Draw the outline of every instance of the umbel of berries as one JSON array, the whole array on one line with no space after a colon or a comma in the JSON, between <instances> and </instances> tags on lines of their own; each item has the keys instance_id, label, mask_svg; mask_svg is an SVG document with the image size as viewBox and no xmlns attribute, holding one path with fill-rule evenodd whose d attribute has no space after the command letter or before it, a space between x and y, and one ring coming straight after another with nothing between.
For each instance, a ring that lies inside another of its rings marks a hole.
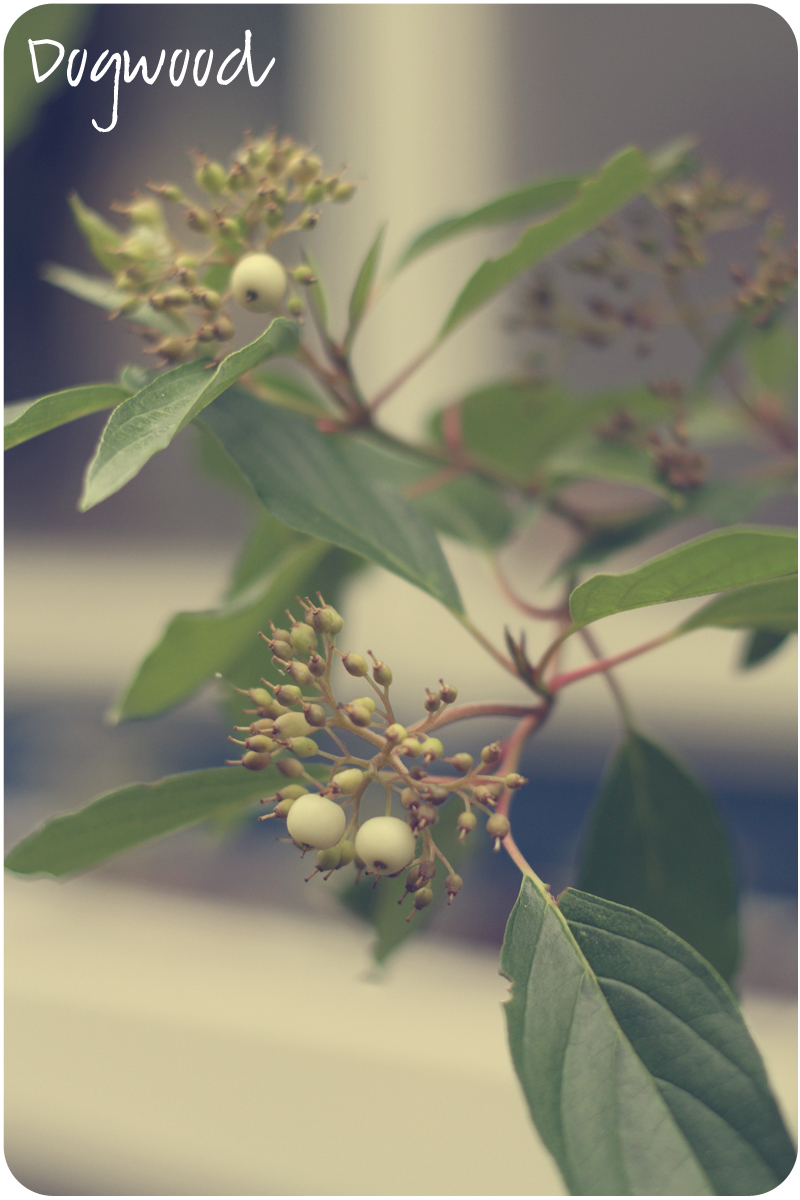
<instances>
[{"instance_id":1,"label":"umbel of berries","mask_svg":"<svg viewBox=\"0 0 800 1200\"><path fill-rule=\"evenodd\" d=\"M412 915L446 894L450 904L463 883L435 840L442 807L452 802L463 806L456 823L461 841L478 826L477 812L487 816L486 830L498 848L509 830L508 818L494 810L502 793L526 783L517 773L500 775L503 752L498 742L484 748L477 763L464 751L446 757L443 742L434 733L457 698L456 688L441 681L437 693L426 688L420 718L406 726L397 722L389 695L393 670L371 652L340 651L334 642L345 625L340 615L319 595L320 605L298 598L304 614L298 621L288 609L289 628L278 628L270 621L271 635L260 634L272 654L273 667L286 682L261 681L264 686L238 690L256 707L244 710L253 723L238 728L245 738L230 738L245 751L236 763L252 771L273 771L289 781L263 800L275 807L260 819L285 819L289 839L303 854L316 850L316 864L307 881L319 874L326 880L352 863L358 880L362 873L375 877L374 884L407 871L405 895L413 895ZM269 283L286 281L270 267L261 277L259 263L250 263L251 274L235 275L235 281L263 287L265 304ZM445 868L444 888L436 881L437 861ZM350 694L340 699L336 692L342 683ZM371 694L351 696L354 685ZM377 813L368 810L375 801L381 806Z\"/></svg>"}]
</instances>

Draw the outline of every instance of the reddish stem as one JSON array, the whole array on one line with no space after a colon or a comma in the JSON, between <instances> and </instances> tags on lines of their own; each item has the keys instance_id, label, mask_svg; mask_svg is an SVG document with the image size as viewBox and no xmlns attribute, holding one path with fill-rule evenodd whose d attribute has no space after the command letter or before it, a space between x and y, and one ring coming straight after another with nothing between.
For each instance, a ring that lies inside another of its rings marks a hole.
<instances>
[{"instance_id":1,"label":"reddish stem","mask_svg":"<svg viewBox=\"0 0 800 1200\"><path fill-rule=\"evenodd\" d=\"M585 667L558 676L549 683L550 692L555 693L565 686L578 680L607 670L623 662L633 658L664 643L675 635L671 632L659 636L641 645L615 656L599 660Z\"/></svg>"}]
</instances>

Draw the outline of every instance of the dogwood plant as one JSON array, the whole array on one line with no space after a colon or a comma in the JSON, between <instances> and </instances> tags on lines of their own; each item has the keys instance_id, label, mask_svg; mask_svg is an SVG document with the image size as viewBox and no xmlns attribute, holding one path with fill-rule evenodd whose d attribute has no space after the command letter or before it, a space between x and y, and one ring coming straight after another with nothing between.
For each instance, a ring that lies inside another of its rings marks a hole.
<instances>
[{"instance_id":1,"label":"dogwood plant","mask_svg":"<svg viewBox=\"0 0 800 1200\"><path fill-rule=\"evenodd\" d=\"M114 207L124 224L108 222L73 194L69 203L104 276L50 265L49 281L133 324L151 364L124 365L116 381L66 390L6 408L7 448L97 410L112 410L83 481L79 507L88 510L119 490L189 424L200 440L206 468L246 484L254 525L219 611L176 615L118 703L118 720L157 716L217 678L234 721L235 756L218 767L124 788L42 826L10 851L5 865L21 875L69 876L142 842L208 819L260 811L264 834L285 822L287 853L313 857L309 886L346 877L345 900L373 923L379 960L463 888L458 859L469 842L508 854L521 871L521 891L509 919L500 967L512 986L506 1013L511 1054L535 1124L573 1194L761 1194L787 1177L795 1154L731 987L738 959L735 871L714 800L675 758L640 731L614 672L615 665L708 627L745 631L744 670L777 652L796 625L796 534L746 521L763 499L791 488L796 468L796 423L791 406L797 351L788 316L797 263L763 193L699 166L685 140L651 154L626 148L595 172L534 183L424 229L379 281L382 229L355 274L345 331L331 330L322 280L309 252L287 263L276 246L286 233L311 233L326 203L350 201L355 187L294 139L271 133L246 140L227 166L195 154L196 197L167 181ZM530 788L519 767L563 691L598 673L605 677L624 730L586 827L576 886L555 898L514 838L512 800L524 805ZM366 559L430 594L529 695L528 701L459 704L456 685L432 679L417 712L396 711L389 689L401 667L347 643L347 626L335 607L344 584ZM350 354L365 313L381 291L421 256L469 230L534 219L504 254L477 266L426 347L409 347L409 365L371 398L359 386ZM404 442L382 427L381 411L415 370L482 305L520 280L514 326L537 339L537 352L523 372L483 384L437 412L423 442ZM517 595L502 571L500 553L537 512L552 513L570 536L554 580L562 593L555 604ZM467 542L492 561L500 589L527 628L479 630L467 614L438 535ZM710 596L675 627L612 658L604 655L593 627L602 618L647 606ZM641 381L577 396L562 382L564 361L576 346L600 352L611 343L630 350ZM758 230L750 263L731 265L731 289L714 300L697 301L693 278L708 262L710 237L754 222ZM661 328L679 326L702 364L672 379L653 378L647 363ZM706 452L722 441L752 445L759 461L746 475L711 476ZM666 529L674 547L621 574L600 570L605 559ZM472 756L458 740L465 722L489 717L512 719L514 732ZM617 508L587 502L574 483L627 487ZM242 310L265 315L260 336L231 350ZM565 644L582 644L590 661L567 669L561 660ZM712 531L681 542L681 523L702 516ZM528 650L527 627L548 631L536 656Z\"/></svg>"}]
</instances>

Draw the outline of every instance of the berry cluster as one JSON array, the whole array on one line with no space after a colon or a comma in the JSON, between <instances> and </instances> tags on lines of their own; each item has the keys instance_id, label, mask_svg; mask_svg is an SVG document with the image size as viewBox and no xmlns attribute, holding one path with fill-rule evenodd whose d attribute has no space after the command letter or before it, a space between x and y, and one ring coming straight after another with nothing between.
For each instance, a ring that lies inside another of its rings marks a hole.
<instances>
[{"instance_id":1,"label":"berry cluster","mask_svg":"<svg viewBox=\"0 0 800 1200\"><path fill-rule=\"evenodd\" d=\"M245 309L258 313L278 311L285 301L285 310L296 319L303 316L304 304L292 285L312 286L316 281L310 267L303 262L288 273L280 262L266 251L284 234L315 227L323 201L344 202L352 196L356 185L342 179L342 173L325 175L319 157L291 138L278 139L274 132L254 141L249 135L227 168L199 153L193 154L196 184L207 194L206 204L198 205L173 183L148 183L148 188L169 204L183 207L186 227L208 240L207 250L189 254L170 233L160 200L136 193L130 203L111 206L130 220L130 230L124 237L98 220L97 235L102 242L103 261L113 273L116 288L129 297L119 308L135 322L144 304L164 314L167 337L148 328L143 335L153 343L151 351L170 363L205 352L233 337L236 329L226 306L232 300ZM88 209L79 218L89 220Z\"/></svg>"},{"instance_id":2,"label":"berry cluster","mask_svg":"<svg viewBox=\"0 0 800 1200\"><path fill-rule=\"evenodd\" d=\"M291 616L291 629L271 628L271 636L262 635L287 682L243 691L257 708L244 711L256 718L251 725L237 728L245 739L229 739L244 748L243 758L232 763L256 771L274 765L291 782L263 801L276 807L260 819L285 818L290 839L304 854L311 849L317 850L315 873L329 875L353 862L358 875L396 876L407 869L405 895L413 895L414 911L426 907L434 897L431 885L439 859L448 872L444 885L450 903L463 883L434 841L433 832L442 805L454 794L464 806L457 820L461 841L477 824L476 810L487 815L486 830L498 848L510 829L507 817L493 810L504 790L521 787L527 780L515 773L502 776L493 772L503 759L500 743L484 746L477 764L468 752L445 756L442 742L432 733L458 695L455 688L441 681L437 691L425 690L424 716L407 728L396 722L389 695L393 671L370 652L371 663L355 652L341 653L334 644L344 620L320 595L320 605L298 599L304 613L301 621ZM338 702L332 689L332 671L339 662L348 676L365 681L373 694ZM362 820L362 804L369 789L382 792L384 813ZM327 779L321 782L308 772L302 761L316 755L331 763ZM369 757L352 753L340 738L343 733L356 735L369 745ZM432 773L431 764L441 761L455 768L456 776ZM321 749L315 739L324 733L336 750ZM403 817L393 815L393 806L405 813Z\"/></svg>"}]
</instances>

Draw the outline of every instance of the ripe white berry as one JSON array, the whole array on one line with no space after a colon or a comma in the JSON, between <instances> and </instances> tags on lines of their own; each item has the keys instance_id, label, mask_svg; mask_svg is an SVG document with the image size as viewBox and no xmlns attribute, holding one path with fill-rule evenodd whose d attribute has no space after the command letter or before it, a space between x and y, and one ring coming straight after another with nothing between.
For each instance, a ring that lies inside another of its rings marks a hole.
<instances>
[{"instance_id":1,"label":"ripe white berry","mask_svg":"<svg viewBox=\"0 0 800 1200\"><path fill-rule=\"evenodd\" d=\"M415 836L405 821L390 816L374 817L365 822L357 833L355 845L357 855L362 859L368 869L383 874L394 874L406 868L414 857L416 842Z\"/></svg>"},{"instance_id":2,"label":"ripe white berry","mask_svg":"<svg viewBox=\"0 0 800 1200\"><path fill-rule=\"evenodd\" d=\"M290 836L307 847L318 849L328 849L333 846L341 839L346 827L346 814L340 806L327 798L317 794L308 793L295 800L287 816L287 828Z\"/></svg>"},{"instance_id":3,"label":"ripe white berry","mask_svg":"<svg viewBox=\"0 0 800 1200\"><path fill-rule=\"evenodd\" d=\"M280 262L271 255L260 253L253 253L241 259L234 269L231 278L231 289L237 302L244 308L250 311L261 313L276 309L285 294L287 283L286 273Z\"/></svg>"}]
</instances>

